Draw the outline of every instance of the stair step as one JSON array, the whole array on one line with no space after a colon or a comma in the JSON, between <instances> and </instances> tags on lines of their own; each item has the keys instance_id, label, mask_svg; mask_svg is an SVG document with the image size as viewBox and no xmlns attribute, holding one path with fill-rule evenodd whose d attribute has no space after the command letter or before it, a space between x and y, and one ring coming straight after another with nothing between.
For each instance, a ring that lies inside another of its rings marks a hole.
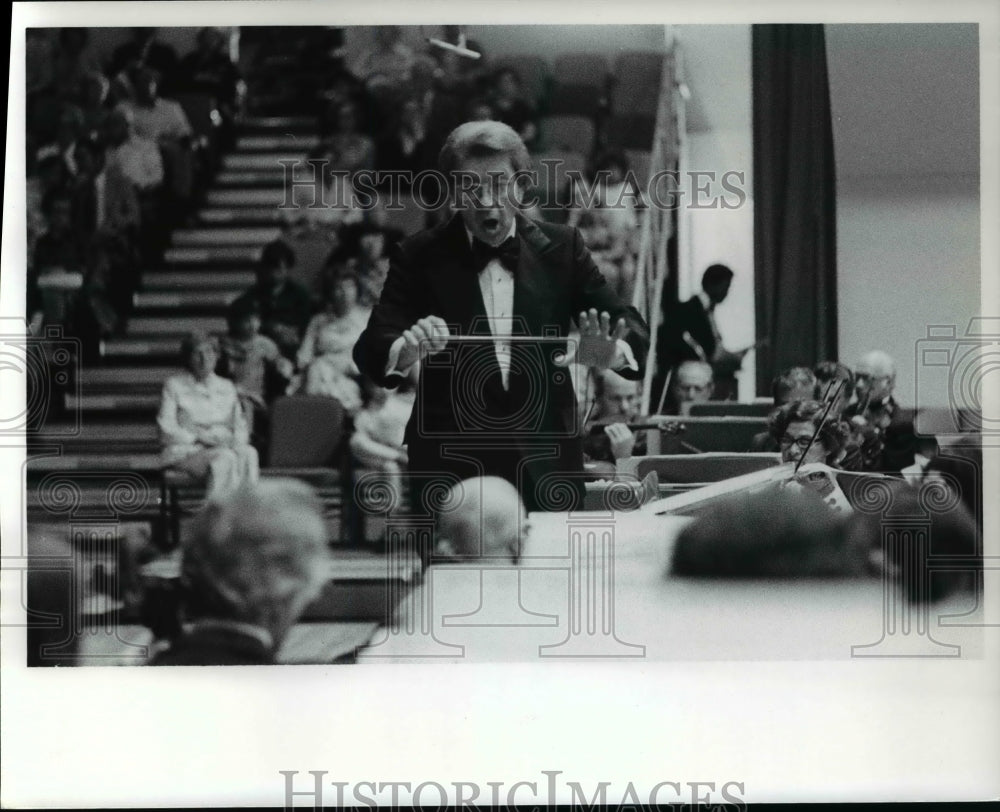
<instances>
[{"instance_id":1,"label":"stair step","mask_svg":"<svg viewBox=\"0 0 1000 812\"><path fill-rule=\"evenodd\" d=\"M146 360L153 358L171 358L176 360L180 352L182 336L145 336L141 337L129 337L106 339L100 343L100 353L102 357L111 359L118 358L139 358Z\"/></svg>"},{"instance_id":2,"label":"stair step","mask_svg":"<svg viewBox=\"0 0 1000 812\"><path fill-rule=\"evenodd\" d=\"M59 447L63 454L137 454L158 453L160 449L159 431L154 421L148 419L148 412L144 411L143 422L121 422L93 424L92 415L88 415L88 423L80 427L79 433L73 437L60 434L62 428L57 425L45 429L51 433L39 435L29 445L29 449L36 450L41 446L50 445Z\"/></svg>"},{"instance_id":3,"label":"stair step","mask_svg":"<svg viewBox=\"0 0 1000 812\"><path fill-rule=\"evenodd\" d=\"M127 332L129 336L146 336L185 335L191 333L220 333L225 331L227 327L225 318L220 316L146 316L129 318Z\"/></svg>"},{"instance_id":4,"label":"stair step","mask_svg":"<svg viewBox=\"0 0 1000 812\"><path fill-rule=\"evenodd\" d=\"M263 169L251 171L221 171L217 173L213 181L216 187L284 187L287 178L294 173L294 177L308 181L312 179L312 175L302 170L286 170L280 166L273 169ZM302 164L308 169L308 165Z\"/></svg>"},{"instance_id":5,"label":"stair step","mask_svg":"<svg viewBox=\"0 0 1000 812\"><path fill-rule=\"evenodd\" d=\"M262 246L278 238L281 234L280 229L273 227L254 228L249 226L242 228L189 228L176 230L172 236L172 243L178 247L207 247L212 248L228 246Z\"/></svg>"},{"instance_id":6,"label":"stair step","mask_svg":"<svg viewBox=\"0 0 1000 812\"><path fill-rule=\"evenodd\" d=\"M253 171L274 169L281 170L284 162L305 162L308 153L303 151L298 152L258 153L246 153L238 152L227 155L223 160L223 169L229 171Z\"/></svg>"},{"instance_id":7,"label":"stair step","mask_svg":"<svg viewBox=\"0 0 1000 812\"><path fill-rule=\"evenodd\" d=\"M280 206L286 202L285 189L278 187L273 188L221 189L210 189L206 196L206 200L209 205L231 207L275 207Z\"/></svg>"},{"instance_id":8,"label":"stair step","mask_svg":"<svg viewBox=\"0 0 1000 812\"><path fill-rule=\"evenodd\" d=\"M245 135L238 138L236 146L237 151L302 151L307 152L318 145L320 139L314 134L309 135L290 133L285 133L278 135L274 134L268 135Z\"/></svg>"},{"instance_id":9,"label":"stair step","mask_svg":"<svg viewBox=\"0 0 1000 812\"><path fill-rule=\"evenodd\" d=\"M260 246L216 246L211 248L195 247L170 247L164 253L164 262L168 264L185 265L230 264L255 265L259 259L260 253Z\"/></svg>"},{"instance_id":10,"label":"stair step","mask_svg":"<svg viewBox=\"0 0 1000 812\"><path fill-rule=\"evenodd\" d=\"M80 370L79 382L84 390L100 387L120 387L161 386L167 378L182 371L179 367L163 366L148 366L144 367L100 367ZM104 431L112 427L87 425L81 428L83 434Z\"/></svg>"},{"instance_id":11,"label":"stair step","mask_svg":"<svg viewBox=\"0 0 1000 812\"><path fill-rule=\"evenodd\" d=\"M77 395L71 394L65 395L65 407L70 410L88 412L93 411L102 412L125 411L133 413L140 412L154 412L158 410L161 397L159 393L119 393L117 394L83 394Z\"/></svg>"},{"instance_id":12,"label":"stair step","mask_svg":"<svg viewBox=\"0 0 1000 812\"><path fill-rule=\"evenodd\" d=\"M302 130L312 133L316 131L317 123L315 117L301 116L250 116L243 119L240 123L241 130L263 130L271 133L277 130L284 132Z\"/></svg>"},{"instance_id":13,"label":"stair step","mask_svg":"<svg viewBox=\"0 0 1000 812\"><path fill-rule=\"evenodd\" d=\"M255 272L251 270L177 270L173 271L146 272L143 276L143 286L147 292L160 291L185 291L197 290L242 291L255 283Z\"/></svg>"},{"instance_id":14,"label":"stair step","mask_svg":"<svg viewBox=\"0 0 1000 812\"><path fill-rule=\"evenodd\" d=\"M240 290L196 290L180 292L137 292L133 297L134 308L138 311L161 309L177 309L184 310L225 309L239 294Z\"/></svg>"},{"instance_id":15,"label":"stair step","mask_svg":"<svg viewBox=\"0 0 1000 812\"><path fill-rule=\"evenodd\" d=\"M281 224L285 222L290 212L274 206L264 207L252 207L248 206L233 208L207 208L200 211L197 215L198 220L205 225L233 226L242 225L262 225Z\"/></svg>"}]
</instances>

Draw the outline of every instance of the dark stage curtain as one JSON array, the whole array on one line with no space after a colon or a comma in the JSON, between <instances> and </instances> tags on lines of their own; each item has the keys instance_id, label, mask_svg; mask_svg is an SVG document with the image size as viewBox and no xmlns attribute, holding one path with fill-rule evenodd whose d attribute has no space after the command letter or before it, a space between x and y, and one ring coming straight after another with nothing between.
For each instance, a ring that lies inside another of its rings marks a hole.
<instances>
[{"instance_id":1,"label":"dark stage curtain","mask_svg":"<svg viewBox=\"0 0 1000 812\"><path fill-rule=\"evenodd\" d=\"M834 154L824 30L823 25L756 25L752 26L756 316L757 339L769 339L769 345L757 350L757 394L770 395L772 378L782 369L797 365L813 366L816 361L837 358L836 215Z\"/></svg>"}]
</instances>

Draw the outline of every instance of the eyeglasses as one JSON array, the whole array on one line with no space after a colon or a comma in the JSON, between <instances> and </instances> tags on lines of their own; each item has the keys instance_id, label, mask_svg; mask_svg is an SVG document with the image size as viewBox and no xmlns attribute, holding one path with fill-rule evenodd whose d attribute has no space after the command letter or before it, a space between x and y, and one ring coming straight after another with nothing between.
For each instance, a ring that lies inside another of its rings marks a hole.
<instances>
[{"instance_id":1,"label":"eyeglasses","mask_svg":"<svg viewBox=\"0 0 1000 812\"><path fill-rule=\"evenodd\" d=\"M855 382L872 382L889 380L892 376L886 375L872 376L872 375L865 373L855 373Z\"/></svg>"},{"instance_id":2,"label":"eyeglasses","mask_svg":"<svg viewBox=\"0 0 1000 812\"><path fill-rule=\"evenodd\" d=\"M804 436L796 438L786 435L780 439L780 446L783 448L787 448L793 445L797 446L804 451L811 445L812 439L811 437Z\"/></svg>"}]
</instances>

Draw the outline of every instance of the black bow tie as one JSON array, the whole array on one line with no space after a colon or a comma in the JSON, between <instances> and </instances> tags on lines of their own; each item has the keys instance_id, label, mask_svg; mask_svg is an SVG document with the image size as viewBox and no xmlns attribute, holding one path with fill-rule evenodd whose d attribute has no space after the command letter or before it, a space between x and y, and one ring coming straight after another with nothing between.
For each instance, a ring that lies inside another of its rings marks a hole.
<instances>
[{"instance_id":1,"label":"black bow tie","mask_svg":"<svg viewBox=\"0 0 1000 812\"><path fill-rule=\"evenodd\" d=\"M497 246L491 246L478 239L473 238L472 249L477 271L481 271L492 259L498 259L504 267L513 272L517 270L519 258L519 243L516 236L511 236Z\"/></svg>"}]
</instances>

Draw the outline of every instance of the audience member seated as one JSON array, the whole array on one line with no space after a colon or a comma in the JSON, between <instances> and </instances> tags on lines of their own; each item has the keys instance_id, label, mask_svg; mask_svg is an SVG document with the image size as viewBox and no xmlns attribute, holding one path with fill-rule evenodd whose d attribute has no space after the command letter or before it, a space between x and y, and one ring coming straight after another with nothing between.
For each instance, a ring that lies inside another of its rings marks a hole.
<instances>
[{"instance_id":1,"label":"audience member seated","mask_svg":"<svg viewBox=\"0 0 1000 812\"><path fill-rule=\"evenodd\" d=\"M141 216L140 248L145 262L154 262L159 258L168 235L168 228L164 212L163 186L165 175L160 149L155 142L138 136L134 133L130 109L117 108L108 117L108 145L106 164L109 171L125 179L134 189L139 201Z\"/></svg>"},{"instance_id":2,"label":"audience member seated","mask_svg":"<svg viewBox=\"0 0 1000 812\"><path fill-rule=\"evenodd\" d=\"M335 131L339 109L344 104L351 104L360 109L372 112L362 82L348 70L342 67L333 69L325 79L324 84L317 94L321 104L318 117L320 139L325 138ZM368 121L367 123L377 127L378 122ZM367 127L364 132L372 132Z\"/></svg>"},{"instance_id":3,"label":"audience member seated","mask_svg":"<svg viewBox=\"0 0 1000 812\"><path fill-rule=\"evenodd\" d=\"M130 112L133 125L133 132L138 136L157 143L161 148L178 146L183 141L190 138L192 132L190 124L182 107L175 101L159 97L159 88L160 78L155 71L146 66L136 70L132 76L133 98L122 102L119 107Z\"/></svg>"},{"instance_id":4,"label":"audience member seated","mask_svg":"<svg viewBox=\"0 0 1000 812\"><path fill-rule=\"evenodd\" d=\"M475 97L484 97L488 95L492 79L482 47L475 40L467 40L466 47L481 54L480 59L474 60L460 56L453 51L435 48L432 55L436 62L435 81L442 91L451 95L456 101L460 110L466 109L470 100Z\"/></svg>"},{"instance_id":5,"label":"audience member seated","mask_svg":"<svg viewBox=\"0 0 1000 812\"><path fill-rule=\"evenodd\" d=\"M816 395L817 387L816 379L813 372L805 367L792 367L779 374L772 382L772 396L776 408L795 401L806 401L820 398ZM780 450L776 440L768 430L754 436L751 446L751 452L776 452Z\"/></svg>"},{"instance_id":6,"label":"audience member seated","mask_svg":"<svg viewBox=\"0 0 1000 812\"><path fill-rule=\"evenodd\" d=\"M483 97L474 97L468 103L465 108L465 121L485 121L494 120L495 114L492 106L487 98Z\"/></svg>"},{"instance_id":7,"label":"audience member seated","mask_svg":"<svg viewBox=\"0 0 1000 812\"><path fill-rule=\"evenodd\" d=\"M294 359L298 350L302 335L312 315L313 303L307 289L289 277L296 261L295 252L283 241L277 240L265 246L258 265L256 283L235 300L230 307L236 308L245 307L250 300L256 304L261 320L261 333L274 341L285 357Z\"/></svg>"},{"instance_id":8,"label":"audience member seated","mask_svg":"<svg viewBox=\"0 0 1000 812\"><path fill-rule=\"evenodd\" d=\"M349 413L353 413L362 406L361 391L355 379L359 374L351 355L354 345L366 327L370 313L368 309L358 306L359 280L354 274L342 273L338 274L328 273L325 279L324 310L311 319L297 355L297 363L304 376L304 394L329 396L338 399Z\"/></svg>"},{"instance_id":9,"label":"audience member seated","mask_svg":"<svg viewBox=\"0 0 1000 812\"><path fill-rule=\"evenodd\" d=\"M417 363L402 383L395 390L388 390L378 386L369 379L363 378L366 405L354 418L354 432L348 442L354 464L360 468L397 476L406 469L408 458L404 440L405 428L414 405L416 380L419 374Z\"/></svg>"},{"instance_id":10,"label":"audience member seated","mask_svg":"<svg viewBox=\"0 0 1000 812\"><path fill-rule=\"evenodd\" d=\"M100 73L91 73L84 76L81 80L81 98L80 107L83 119L82 124L83 140L100 141L107 131L109 118L111 111L107 104L110 88L110 84L105 76Z\"/></svg>"},{"instance_id":11,"label":"audience member seated","mask_svg":"<svg viewBox=\"0 0 1000 812\"><path fill-rule=\"evenodd\" d=\"M401 177L400 189L409 190L413 176L422 171L433 168L436 156L432 154L429 138L430 130L429 120L418 99L408 96L401 101L394 117L387 128L382 134L377 147L379 169L410 173Z\"/></svg>"},{"instance_id":12,"label":"audience member seated","mask_svg":"<svg viewBox=\"0 0 1000 812\"><path fill-rule=\"evenodd\" d=\"M268 405L275 395L283 392L294 374L293 363L282 355L275 342L259 333L261 321L256 301L245 300L227 312L228 333L220 339L220 363L218 371L235 384L250 430L252 443L260 455L266 457L266 442L269 435Z\"/></svg>"},{"instance_id":13,"label":"audience member seated","mask_svg":"<svg viewBox=\"0 0 1000 812\"><path fill-rule=\"evenodd\" d=\"M53 86L66 100L77 104L82 101L81 84L89 76L101 73L101 66L94 51L89 45L89 30L83 27L59 28L58 39L58 46L53 56Z\"/></svg>"},{"instance_id":14,"label":"audience member seated","mask_svg":"<svg viewBox=\"0 0 1000 812\"><path fill-rule=\"evenodd\" d=\"M845 409L843 416L862 443L863 469L898 474L904 468L913 465L917 448L913 422L913 410L901 408L893 396L896 374L894 360L883 351L872 351L863 356L855 370L855 387L856 401Z\"/></svg>"},{"instance_id":15,"label":"audience member seated","mask_svg":"<svg viewBox=\"0 0 1000 812\"><path fill-rule=\"evenodd\" d=\"M132 110L128 108L118 107L109 115L107 138L108 143L107 164L119 171L136 189L141 195L153 193L161 187L164 177L163 164L159 148L154 141L142 137L135 133Z\"/></svg>"},{"instance_id":16,"label":"audience member seated","mask_svg":"<svg viewBox=\"0 0 1000 812\"><path fill-rule=\"evenodd\" d=\"M36 241L32 268L34 281L40 294L44 323L70 328L75 317L75 310L89 260L89 242L86 235L76 227L71 194L68 190L56 188L50 191L43 202L43 210L48 226L46 231Z\"/></svg>"},{"instance_id":17,"label":"audience member seated","mask_svg":"<svg viewBox=\"0 0 1000 812\"><path fill-rule=\"evenodd\" d=\"M355 275L359 281L359 305L364 308L371 308L378 300L388 273L389 263L387 252L388 245L399 238L399 234L370 222L344 228L341 233L341 245L337 252L331 256L330 263L333 269L342 270Z\"/></svg>"},{"instance_id":18,"label":"audience member seated","mask_svg":"<svg viewBox=\"0 0 1000 812\"><path fill-rule=\"evenodd\" d=\"M73 327L76 336L83 342L83 360L89 363L99 358L99 341L117 332L123 313L120 299L115 297L114 281L122 281L121 263L128 263L129 258L120 256L120 244L116 237L95 233L88 242L87 255L83 278L74 314Z\"/></svg>"},{"instance_id":19,"label":"audience member seated","mask_svg":"<svg viewBox=\"0 0 1000 812\"><path fill-rule=\"evenodd\" d=\"M27 252L29 267L33 261L34 248L38 239L47 229L47 223L44 211L44 202L49 192L57 188L64 189L68 188L68 178L64 167L59 157L51 155L38 162L33 154L29 153L27 161L26 198Z\"/></svg>"},{"instance_id":20,"label":"audience member seated","mask_svg":"<svg viewBox=\"0 0 1000 812\"><path fill-rule=\"evenodd\" d=\"M30 112L37 100L48 93L52 87L55 47L52 42L51 29L28 27L25 31L25 54L26 84L28 120L31 120Z\"/></svg>"},{"instance_id":21,"label":"audience member seated","mask_svg":"<svg viewBox=\"0 0 1000 812\"><path fill-rule=\"evenodd\" d=\"M569 215L568 224L579 227L593 258L610 285L626 300L631 300L636 270L635 257L637 251L639 194L632 182L626 158L622 153L608 153L598 158L588 187L575 186L573 190L573 205Z\"/></svg>"},{"instance_id":22,"label":"audience member seated","mask_svg":"<svg viewBox=\"0 0 1000 812\"><path fill-rule=\"evenodd\" d=\"M817 401L807 400L788 403L775 410L770 417L769 430L781 453L783 462L808 463L819 462L838 468L845 454L850 433L848 427L841 421L835 418L827 419L819 430L825 407Z\"/></svg>"},{"instance_id":23,"label":"audience member seated","mask_svg":"<svg viewBox=\"0 0 1000 812\"><path fill-rule=\"evenodd\" d=\"M617 460L633 456L640 456L646 454L646 437L644 431L637 434L628 428L627 423L635 421L640 403L640 382L623 378L612 370L603 370L595 376L596 404L590 423L585 427L584 451L585 459L594 462L609 463L610 467L601 472L614 475L614 464Z\"/></svg>"},{"instance_id":24,"label":"audience member seated","mask_svg":"<svg viewBox=\"0 0 1000 812\"><path fill-rule=\"evenodd\" d=\"M63 164L69 178L73 178L77 173L77 167L75 155L76 145L84 132L84 118L82 110L74 104L63 104L60 108L53 140L40 148L36 157L40 160L52 155L59 157Z\"/></svg>"},{"instance_id":25,"label":"audience member seated","mask_svg":"<svg viewBox=\"0 0 1000 812\"><path fill-rule=\"evenodd\" d=\"M131 29L131 39L121 45L114 51L107 74L120 82L131 93L131 75L138 68L148 67L158 72L162 80L160 91L169 97L173 91L171 84L177 74L178 60L176 52L171 45L157 41L158 27L136 27Z\"/></svg>"},{"instance_id":26,"label":"audience member seated","mask_svg":"<svg viewBox=\"0 0 1000 812\"><path fill-rule=\"evenodd\" d=\"M242 487L228 499L208 503L196 519L190 535L183 544L182 572L184 628L168 647L151 658L152 665L260 665L273 663L286 635L309 604L318 597L327 578L327 536L320 501L309 486L297 480L273 478Z\"/></svg>"},{"instance_id":27,"label":"audience member seated","mask_svg":"<svg viewBox=\"0 0 1000 812\"><path fill-rule=\"evenodd\" d=\"M192 129L183 108L175 101L158 97L159 78L154 70L145 67L135 70L133 78L133 99L123 101L119 106L131 112L135 134L154 142L159 148L163 162L165 178L169 181L167 188L174 202L182 205L193 196L195 165L192 152L196 145L192 138ZM177 220L180 213L174 204L165 213L172 222Z\"/></svg>"},{"instance_id":28,"label":"audience member seated","mask_svg":"<svg viewBox=\"0 0 1000 812\"><path fill-rule=\"evenodd\" d=\"M514 68L502 68L495 75L490 99L495 119L506 124L516 131L529 150L534 151L538 145L538 128L534 106L523 96L520 77Z\"/></svg>"},{"instance_id":29,"label":"audience member seated","mask_svg":"<svg viewBox=\"0 0 1000 812\"><path fill-rule=\"evenodd\" d=\"M234 382L215 375L219 354L216 338L194 334L183 339L181 350L182 360L187 371L168 378L164 386L159 414L157 419L163 448L162 461L164 468L185 473L199 480L206 479L208 499L223 497L233 492L243 483L256 481L258 474L258 453L249 443L249 430Z\"/></svg>"},{"instance_id":30,"label":"audience member seated","mask_svg":"<svg viewBox=\"0 0 1000 812\"><path fill-rule=\"evenodd\" d=\"M423 113L428 126L427 150L433 157L438 154L449 133L464 120L461 116L462 109L459 100L451 93L443 88L437 80L439 70L435 60L428 58L423 58L416 61L412 70L406 93L417 102Z\"/></svg>"},{"instance_id":31,"label":"audience member seated","mask_svg":"<svg viewBox=\"0 0 1000 812\"><path fill-rule=\"evenodd\" d=\"M81 227L86 233L99 232L134 239L141 223L141 211L138 197L134 187L122 173L119 166L108 167L104 149L95 141L81 140L76 149L78 173L74 186L75 201L77 208L76 214Z\"/></svg>"},{"instance_id":32,"label":"audience member seated","mask_svg":"<svg viewBox=\"0 0 1000 812\"><path fill-rule=\"evenodd\" d=\"M519 563L525 534L528 529L526 510L517 490L511 483L502 478L489 476L464 480L451 487L442 504L447 506L438 516L433 563L478 562L485 565L508 565Z\"/></svg>"},{"instance_id":33,"label":"audience member seated","mask_svg":"<svg viewBox=\"0 0 1000 812\"><path fill-rule=\"evenodd\" d=\"M410 79L413 67L418 57L412 48L402 40L402 28L397 25L374 26L374 46L366 51L364 55L353 67L352 72L365 83L369 90L377 91L384 86L392 88L401 86Z\"/></svg>"},{"instance_id":34,"label":"audience member seated","mask_svg":"<svg viewBox=\"0 0 1000 812\"><path fill-rule=\"evenodd\" d=\"M690 404L708 402L711 398L714 384L711 364L700 361L684 361L673 372L670 382L664 414L686 415L690 408Z\"/></svg>"},{"instance_id":35,"label":"audience member seated","mask_svg":"<svg viewBox=\"0 0 1000 812\"><path fill-rule=\"evenodd\" d=\"M221 119L221 138L223 148L232 147L235 121L242 107L245 86L238 68L230 58L224 33L218 28L204 27L197 33L196 48L181 59L176 75L175 89L179 93L194 93L208 95L213 99Z\"/></svg>"},{"instance_id":36,"label":"audience member seated","mask_svg":"<svg viewBox=\"0 0 1000 812\"><path fill-rule=\"evenodd\" d=\"M74 210L74 203L71 190L64 188L55 188L48 192L42 202L42 212L47 223L46 231L38 238L35 248L34 265L41 276L54 272L81 272L86 264L87 234L79 225Z\"/></svg>"},{"instance_id":37,"label":"audience member seated","mask_svg":"<svg viewBox=\"0 0 1000 812\"><path fill-rule=\"evenodd\" d=\"M363 212L355 194L354 179L358 171L375 169L375 146L373 140L360 129L359 109L353 102L345 101L339 104L333 129L309 154L309 161L320 161L317 169L323 177L322 206L311 206L313 190L305 186L295 188L294 193L300 218L313 225L334 226L362 221Z\"/></svg>"},{"instance_id":38,"label":"audience member seated","mask_svg":"<svg viewBox=\"0 0 1000 812\"><path fill-rule=\"evenodd\" d=\"M324 134L320 143L310 156L325 159L332 167L352 174L361 169L375 169L375 146L373 140L361 129L360 110L353 101L345 100L337 104L330 131Z\"/></svg>"}]
</instances>

